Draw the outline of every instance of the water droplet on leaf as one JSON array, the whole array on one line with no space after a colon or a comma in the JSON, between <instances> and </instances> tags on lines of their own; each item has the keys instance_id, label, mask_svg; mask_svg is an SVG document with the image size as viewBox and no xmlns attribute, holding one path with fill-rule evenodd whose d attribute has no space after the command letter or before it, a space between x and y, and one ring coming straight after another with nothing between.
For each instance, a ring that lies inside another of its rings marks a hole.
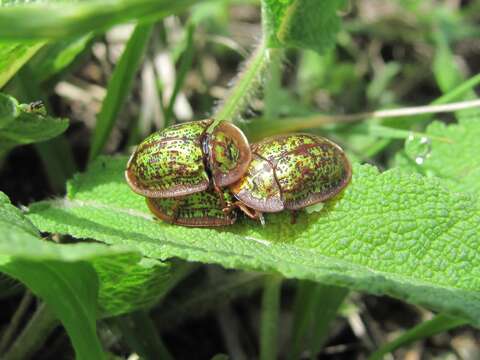
<instances>
[{"instance_id":1,"label":"water droplet on leaf","mask_svg":"<svg viewBox=\"0 0 480 360\"><path fill-rule=\"evenodd\" d=\"M430 156L432 150L431 141L430 137L422 136L420 137L413 134L410 134L406 141L405 146L405 151L408 156L418 165L423 165L428 157Z\"/></svg>"}]
</instances>

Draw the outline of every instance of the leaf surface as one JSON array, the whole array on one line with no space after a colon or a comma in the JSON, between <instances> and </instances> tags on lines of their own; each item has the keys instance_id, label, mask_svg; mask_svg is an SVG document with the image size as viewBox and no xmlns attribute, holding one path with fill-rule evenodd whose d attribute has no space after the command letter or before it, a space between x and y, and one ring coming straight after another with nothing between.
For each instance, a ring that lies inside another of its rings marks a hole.
<instances>
[{"instance_id":1,"label":"leaf surface","mask_svg":"<svg viewBox=\"0 0 480 360\"><path fill-rule=\"evenodd\" d=\"M309 279L377 294L388 294L411 302L465 317L480 325L480 268L479 235L480 219L477 203L472 196L449 191L438 179L392 170L380 174L376 168L368 165L353 165L353 182L340 197L327 203L320 212L309 214L301 213L296 224L291 226L289 214L266 215L267 226L263 227L251 220L243 220L231 227L212 229L184 228L153 220L142 197L131 192L123 177L127 157L102 157L92 165L87 173L76 176L69 184L67 198L32 204L28 217L43 231L69 234L78 238L91 238L111 244L128 244L136 247L144 256L161 259L177 257L193 261L221 264L225 267L261 271L278 272L289 278Z\"/></svg>"},{"instance_id":2,"label":"leaf surface","mask_svg":"<svg viewBox=\"0 0 480 360\"><path fill-rule=\"evenodd\" d=\"M1 41L0 44L0 90L11 78L44 44L44 42L24 43L10 43Z\"/></svg>"},{"instance_id":3,"label":"leaf surface","mask_svg":"<svg viewBox=\"0 0 480 360\"><path fill-rule=\"evenodd\" d=\"M458 123L449 125L436 121L428 126L425 137L411 137L406 143L405 150L398 155L396 159L397 165L406 170L417 172L429 177L439 177L451 190L455 191L474 194L478 198L480 194L480 159L478 149L480 134L480 112L475 109L462 112ZM445 142L438 139L445 139Z\"/></svg>"},{"instance_id":4,"label":"leaf surface","mask_svg":"<svg viewBox=\"0 0 480 360\"><path fill-rule=\"evenodd\" d=\"M30 69L37 82L40 83L53 77L64 71L79 58L82 53L86 52L94 37L94 32L84 35L60 40L49 44L41 49L28 65L30 65Z\"/></svg>"},{"instance_id":5,"label":"leaf surface","mask_svg":"<svg viewBox=\"0 0 480 360\"><path fill-rule=\"evenodd\" d=\"M340 28L340 21L337 14L344 4L344 0L327 0L323 1L313 0L262 0L262 12L264 28L264 32L267 37L267 43L269 47L291 47L308 48L321 53L335 44L335 37Z\"/></svg>"},{"instance_id":6,"label":"leaf surface","mask_svg":"<svg viewBox=\"0 0 480 360\"><path fill-rule=\"evenodd\" d=\"M0 157L14 147L20 145L44 141L57 136L65 131L68 127L69 123L68 119L62 118L54 118L45 114L44 110L32 110L28 104L20 104L13 98L7 95L0 93Z\"/></svg>"},{"instance_id":7,"label":"leaf surface","mask_svg":"<svg viewBox=\"0 0 480 360\"><path fill-rule=\"evenodd\" d=\"M6 1L0 2L0 33L3 39L13 40L56 39L85 34L93 30L98 31L119 23L123 23L137 19L147 20L160 18L184 10L196 1L192 0L178 0L174 1L162 0L86 0L82 1L62 0L36 0L32 1Z\"/></svg>"}]
</instances>

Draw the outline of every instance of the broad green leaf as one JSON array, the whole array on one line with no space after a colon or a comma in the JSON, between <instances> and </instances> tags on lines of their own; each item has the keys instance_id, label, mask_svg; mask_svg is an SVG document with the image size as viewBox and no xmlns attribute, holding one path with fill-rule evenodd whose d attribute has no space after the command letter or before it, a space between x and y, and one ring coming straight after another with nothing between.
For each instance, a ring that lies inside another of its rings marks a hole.
<instances>
[{"instance_id":1,"label":"broad green leaf","mask_svg":"<svg viewBox=\"0 0 480 360\"><path fill-rule=\"evenodd\" d=\"M100 288L98 301L102 317L108 317L128 313L134 310L148 308L157 303L161 297L165 294L167 282L170 276L170 267L166 264L155 259L142 258L140 261L130 253L127 253L122 256L107 258L94 259L92 263L98 275L100 282Z\"/></svg>"},{"instance_id":2,"label":"broad green leaf","mask_svg":"<svg viewBox=\"0 0 480 360\"><path fill-rule=\"evenodd\" d=\"M137 19L157 19L184 10L196 1L192 0L178 0L174 1L162 0L86 0L82 1L62 0L39 0L31 1L0 2L0 33L3 39L57 39L84 34L93 30L97 31L121 23Z\"/></svg>"},{"instance_id":3,"label":"broad green leaf","mask_svg":"<svg viewBox=\"0 0 480 360\"><path fill-rule=\"evenodd\" d=\"M177 257L192 261L220 264L229 268L278 272L289 278L308 279L377 294L386 294L438 310L442 310L468 318L476 324L480 324L480 257L478 236L480 225L480 218L477 202L470 196L448 191L438 179L391 170L380 175L376 167L354 164L352 183L341 196L325 205L320 212L311 214L301 213L296 224L291 226L289 214L266 215L266 227L250 220L241 220L236 226L214 229L184 228L153 220L142 197L132 193L124 181L123 175L127 157L102 157L92 165L87 173L77 176L69 183L67 198L32 204L28 217L43 231L66 234L79 238L91 238L111 244L127 244L135 247L147 257L163 259Z\"/></svg>"},{"instance_id":4,"label":"broad green leaf","mask_svg":"<svg viewBox=\"0 0 480 360\"><path fill-rule=\"evenodd\" d=\"M412 136L406 143L405 150L398 155L396 159L397 164L403 168L421 173L429 177L435 177L442 178L443 182L452 190L465 193L472 192L478 197L480 193L480 158L478 154L478 140L480 136L480 111L475 115L471 111L461 117L458 124L447 125L437 121L430 124L426 131L426 136ZM441 141L437 138L446 138L449 142Z\"/></svg>"},{"instance_id":5,"label":"broad green leaf","mask_svg":"<svg viewBox=\"0 0 480 360\"><path fill-rule=\"evenodd\" d=\"M262 0L262 18L265 36L267 37L267 45L270 47L291 47L308 48L321 53L335 44L335 37L340 28L340 20L337 13L344 5L345 0L326 0L322 1L314 0Z\"/></svg>"},{"instance_id":6,"label":"broad green leaf","mask_svg":"<svg viewBox=\"0 0 480 360\"><path fill-rule=\"evenodd\" d=\"M44 44L44 42L24 43L11 43L0 41L0 90L11 78ZM2 34L2 39L3 41L3 35L0 29L0 34Z\"/></svg>"},{"instance_id":7,"label":"broad green leaf","mask_svg":"<svg viewBox=\"0 0 480 360\"><path fill-rule=\"evenodd\" d=\"M68 128L68 119L54 118L45 114L45 110L42 106L39 108L33 108L27 104L20 104L13 98L7 95L0 93L0 157L15 146L48 140L64 132Z\"/></svg>"},{"instance_id":8,"label":"broad green leaf","mask_svg":"<svg viewBox=\"0 0 480 360\"><path fill-rule=\"evenodd\" d=\"M11 205L4 194L0 192L0 230L3 236L0 240L0 270L22 282L47 303L55 314L63 323L73 342L78 358L95 359L103 357L102 350L96 338L95 325L99 308L103 317L120 314L140 308L147 307L156 302L162 294L168 273L168 266L156 260L142 259L139 253L130 249L106 246L101 244L90 243L61 245L41 240L38 231L29 220L24 217L20 210Z\"/></svg>"}]
</instances>

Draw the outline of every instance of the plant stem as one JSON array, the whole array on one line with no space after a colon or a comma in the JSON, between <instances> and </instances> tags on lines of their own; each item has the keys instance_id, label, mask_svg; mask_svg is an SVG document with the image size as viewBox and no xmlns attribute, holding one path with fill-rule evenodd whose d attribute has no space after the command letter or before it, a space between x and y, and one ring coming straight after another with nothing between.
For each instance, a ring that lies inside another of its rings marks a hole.
<instances>
[{"instance_id":1,"label":"plant stem","mask_svg":"<svg viewBox=\"0 0 480 360\"><path fill-rule=\"evenodd\" d=\"M162 341L155 326L146 310L140 310L121 317L116 318L115 322L121 331L124 339L133 351L139 354L142 358L149 359L153 359L174 360Z\"/></svg>"},{"instance_id":2,"label":"plant stem","mask_svg":"<svg viewBox=\"0 0 480 360\"><path fill-rule=\"evenodd\" d=\"M248 105L252 97L262 84L263 76L267 69L269 64L273 57L280 56L282 50L271 49L267 49L264 39L262 40L245 64L243 69L234 81L234 85L230 89L226 97L216 110L213 117L215 121L210 127L209 131L214 129L217 124L223 120L231 121L239 118L242 112Z\"/></svg>"},{"instance_id":3,"label":"plant stem","mask_svg":"<svg viewBox=\"0 0 480 360\"><path fill-rule=\"evenodd\" d=\"M266 120L253 121L252 124L245 130L250 134L255 134L255 137L260 136L266 136L281 132L289 132L318 127L329 124L350 123L356 122L367 119L378 118L388 118L412 116L428 114L451 112L471 108L480 107L480 99L438 105L432 105L373 111L353 114L337 115L316 115L299 118L286 118L281 121L275 121L275 127L272 126L272 121Z\"/></svg>"},{"instance_id":4,"label":"plant stem","mask_svg":"<svg viewBox=\"0 0 480 360\"><path fill-rule=\"evenodd\" d=\"M262 298L261 328L260 331L260 360L273 360L277 358L277 342L279 323L280 291L281 290L282 278L278 275L271 275L266 278Z\"/></svg>"},{"instance_id":5,"label":"plant stem","mask_svg":"<svg viewBox=\"0 0 480 360\"><path fill-rule=\"evenodd\" d=\"M17 338L9 350L2 359L5 360L15 360L31 358L36 351L41 348L51 333L59 324L58 320L45 303L41 303L26 326Z\"/></svg>"},{"instance_id":6,"label":"plant stem","mask_svg":"<svg viewBox=\"0 0 480 360\"><path fill-rule=\"evenodd\" d=\"M8 327L5 331L0 341L0 354L3 354L7 348L16 332L24 315L28 308L31 304L33 299L34 298L29 290L26 290L16 310L11 319L10 323Z\"/></svg>"},{"instance_id":7,"label":"plant stem","mask_svg":"<svg viewBox=\"0 0 480 360\"><path fill-rule=\"evenodd\" d=\"M383 359L385 355L399 348L400 347L431 336L468 323L466 320L453 317L444 314L440 314L429 320L421 323L402 334L392 341L385 344L369 356L368 360L379 360Z\"/></svg>"}]
</instances>

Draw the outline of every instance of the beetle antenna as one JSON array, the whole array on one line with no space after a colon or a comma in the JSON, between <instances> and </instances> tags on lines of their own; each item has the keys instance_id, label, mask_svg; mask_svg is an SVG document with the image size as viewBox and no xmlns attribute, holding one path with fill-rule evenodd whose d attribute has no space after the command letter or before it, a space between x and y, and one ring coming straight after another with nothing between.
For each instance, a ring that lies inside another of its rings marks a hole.
<instances>
[{"instance_id":1,"label":"beetle antenna","mask_svg":"<svg viewBox=\"0 0 480 360\"><path fill-rule=\"evenodd\" d=\"M265 219L263 215L263 213L259 212L261 213L257 213L258 218L262 226L263 227L264 227L266 223L265 224Z\"/></svg>"}]
</instances>

